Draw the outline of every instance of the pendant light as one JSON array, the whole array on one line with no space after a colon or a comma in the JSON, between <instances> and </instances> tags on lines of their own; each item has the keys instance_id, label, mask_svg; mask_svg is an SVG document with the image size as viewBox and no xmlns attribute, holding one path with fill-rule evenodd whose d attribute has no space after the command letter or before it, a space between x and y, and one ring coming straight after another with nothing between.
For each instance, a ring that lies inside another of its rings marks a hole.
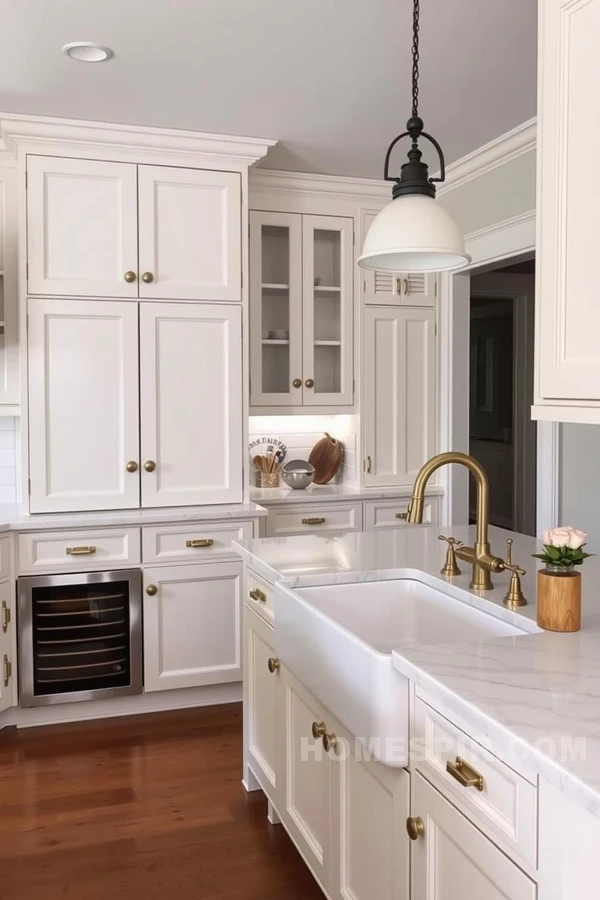
<instances>
[{"instance_id":1,"label":"pendant light","mask_svg":"<svg viewBox=\"0 0 600 900\"><path fill-rule=\"evenodd\" d=\"M437 141L423 130L424 124L418 113L419 87L419 0L413 0L412 91L412 114L407 123L407 130L394 139L387 150L384 167L384 180L394 182L392 193L393 200L379 212L368 231L358 263L361 267L381 271L410 272L426 272L447 271L462 268L470 262L460 230L450 215L435 199L436 190L435 183L445 181L445 164L442 149ZM389 177L390 156L397 143L405 137L410 137L412 142L407 161L402 165L400 177ZM428 165L423 162L419 142L422 138L428 140L438 153L441 174L437 178L429 177Z\"/></svg>"}]
</instances>

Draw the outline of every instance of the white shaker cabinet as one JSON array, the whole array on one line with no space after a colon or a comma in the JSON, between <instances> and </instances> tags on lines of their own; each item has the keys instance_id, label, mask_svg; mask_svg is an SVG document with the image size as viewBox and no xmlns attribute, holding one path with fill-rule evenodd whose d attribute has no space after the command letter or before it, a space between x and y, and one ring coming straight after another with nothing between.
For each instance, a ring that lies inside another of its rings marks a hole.
<instances>
[{"instance_id":1,"label":"white shaker cabinet","mask_svg":"<svg viewBox=\"0 0 600 900\"><path fill-rule=\"evenodd\" d=\"M273 628L245 604L244 714L247 732L248 761L264 792L277 810L284 801L281 773L283 762L279 744L283 739L283 730L280 726L281 694L282 689L281 666L275 656Z\"/></svg>"},{"instance_id":2,"label":"white shaker cabinet","mask_svg":"<svg viewBox=\"0 0 600 900\"><path fill-rule=\"evenodd\" d=\"M121 297L137 297L137 166L133 164L81 159L29 156L27 160L27 242L28 290L29 294Z\"/></svg>"},{"instance_id":3,"label":"white shaker cabinet","mask_svg":"<svg viewBox=\"0 0 600 900\"><path fill-rule=\"evenodd\" d=\"M17 207L16 192L17 172L15 168L1 165L0 170L0 414L14 415L20 399L17 263Z\"/></svg>"},{"instance_id":4,"label":"white shaker cabinet","mask_svg":"<svg viewBox=\"0 0 600 900\"><path fill-rule=\"evenodd\" d=\"M496 847L450 803L418 773L412 773L412 804L413 818L422 827L422 832L411 844L411 900L508 900L535 900L538 887L507 856Z\"/></svg>"},{"instance_id":5,"label":"white shaker cabinet","mask_svg":"<svg viewBox=\"0 0 600 900\"><path fill-rule=\"evenodd\" d=\"M593 167L600 154L600 121L594 113L600 88L598 49L600 45L600 0L545 0L539 7L538 177L537 213L538 221L536 279L536 361L534 418L562 421L600 423L600 306L598 302L597 227L596 217L598 186Z\"/></svg>"},{"instance_id":6,"label":"white shaker cabinet","mask_svg":"<svg viewBox=\"0 0 600 900\"><path fill-rule=\"evenodd\" d=\"M144 669L144 688L147 692L241 681L242 676L241 655L241 596L242 562L149 568L144 569L143 622Z\"/></svg>"},{"instance_id":7,"label":"white shaker cabinet","mask_svg":"<svg viewBox=\"0 0 600 900\"><path fill-rule=\"evenodd\" d=\"M141 461L142 505L149 507L241 502L243 498L241 327L241 310L239 306L177 303L142 303L140 307L141 441Z\"/></svg>"},{"instance_id":8,"label":"white shaker cabinet","mask_svg":"<svg viewBox=\"0 0 600 900\"><path fill-rule=\"evenodd\" d=\"M365 372L364 379L364 482L367 487L413 484L421 465L434 454L435 447L435 398L436 394L435 333L435 309L378 307L365 308L364 351Z\"/></svg>"},{"instance_id":9,"label":"white shaker cabinet","mask_svg":"<svg viewBox=\"0 0 600 900\"><path fill-rule=\"evenodd\" d=\"M14 654L13 633L16 626L16 618L13 598L15 593L14 582L6 581L0 583L0 713L16 704L16 694L14 687L16 676L16 659ZM2 540L8 543L7 538Z\"/></svg>"},{"instance_id":10,"label":"white shaker cabinet","mask_svg":"<svg viewBox=\"0 0 600 900\"><path fill-rule=\"evenodd\" d=\"M137 466L139 454L138 355L138 305L124 301L86 301L33 298L28 303L29 426L30 496L31 512L133 508L139 506L140 487ZM128 461L136 464L133 472L128 471Z\"/></svg>"},{"instance_id":11,"label":"white shaker cabinet","mask_svg":"<svg viewBox=\"0 0 600 900\"><path fill-rule=\"evenodd\" d=\"M157 166L140 165L138 169L139 211L139 298L227 301L241 301L241 224L240 213L241 179L238 173Z\"/></svg>"}]
</instances>

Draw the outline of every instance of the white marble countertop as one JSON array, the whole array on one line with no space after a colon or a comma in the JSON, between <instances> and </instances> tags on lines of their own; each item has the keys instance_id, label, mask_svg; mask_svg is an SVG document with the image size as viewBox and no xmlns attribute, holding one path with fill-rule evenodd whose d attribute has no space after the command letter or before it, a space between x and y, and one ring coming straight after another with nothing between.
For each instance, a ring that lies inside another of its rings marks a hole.
<instances>
[{"instance_id":1,"label":"white marble countertop","mask_svg":"<svg viewBox=\"0 0 600 900\"><path fill-rule=\"evenodd\" d=\"M193 521L207 521L235 519L244 520L266 516L269 512L250 500L242 504L167 508L68 513L38 514L30 515L22 512L19 505L0 505L0 532L15 531L19 532L82 527L105 527L129 525L134 526L169 523L182 524Z\"/></svg>"},{"instance_id":2,"label":"white marble countertop","mask_svg":"<svg viewBox=\"0 0 600 900\"><path fill-rule=\"evenodd\" d=\"M452 580L452 595L533 632L515 637L491 638L474 643L429 644L399 648L393 652L393 665L432 699L436 699L464 725L485 738L487 746L509 764L517 757L600 818L600 557L591 558L582 566L583 586L582 630L574 634L556 634L535 629L536 562L529 557L541 547L535 539L494 528L489 529L493 552L503 556L506 537L514 538L513 559L528 570L522 583L529 605L517 611L508 611L502 602L508 583L508 574L493 575L494 589L484 594L469 590L468 564L459 562L464 574ZM238 550L257 572L272 581L284 578L291 587L388 579L410 576L406 570L417 570L444 582L439 574L446 548L437 540L438 528L412 526L387 532L346 534L338 537L312 536L253 541ZM474 543L474 527L452 528L453 535L467 543Z\"/></svg>"},{"instance_id":3,"label":"white marble countertop","mask_svg":"<svg viewBox=\"0 0 600 900\"><path fill-rule=\"evenodd\" d=\"M278 488L260 488L252 486L250 490L250 498L256 502L267 506L318 502L378 500L400 498L410 498L412 494L412 486L398 487L394 489L362 489L342 484L310 485L306 488L301 490L294 490L283 484ZM425 493L430 496L443 494L443 488L436 486L431 486Z\"/></svg>"}]
</instances>

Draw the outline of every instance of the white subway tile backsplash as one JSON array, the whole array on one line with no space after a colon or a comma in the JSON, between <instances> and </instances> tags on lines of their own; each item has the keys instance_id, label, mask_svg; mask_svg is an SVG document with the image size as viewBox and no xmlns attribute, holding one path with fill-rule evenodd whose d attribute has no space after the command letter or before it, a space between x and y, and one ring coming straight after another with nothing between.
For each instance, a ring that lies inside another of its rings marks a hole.
<instances>
[{"instance_id":1,"label":"white subway tile backsplash","mask_svg":"<svg viewBox=\"0 0 600 900\"><path fill-rule=\"evenodd\" d=\"M7 504L13 504L18 502L16 486L14 485L10 486L0 486L0 504L4 505Z\"/></svg>"},{"instance_id":2,"label":"white subway tile backsplash","mask_svg":"<svg viewBox=\"0 0 600 900\"><path fill-rule=\"evenodd\" d=\"M16 443L15 432L7 430L0 430L0 448L12 448L14 453ZM2 421L2 417L0 417L0 421Z\"/></svg>"},{"instance_id":3,"label":"white subway tile backsplash","mask_svg":"<svg viewBox=\"0 0 600 900\"><path fill-rule=\"evenodd\" d=\"M18 495L17 487L18 479L18 468L20 461L18 451L20 444L19 419L14 417L0 417L0 503L17 503Z\"/></svg>"}]
</instances>

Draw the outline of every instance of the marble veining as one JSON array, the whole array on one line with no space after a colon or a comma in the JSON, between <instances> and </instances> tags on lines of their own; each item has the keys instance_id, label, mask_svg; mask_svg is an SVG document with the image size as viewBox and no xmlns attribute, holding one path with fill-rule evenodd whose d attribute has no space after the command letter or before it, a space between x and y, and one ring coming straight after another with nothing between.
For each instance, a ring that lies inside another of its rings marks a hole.
<instances>
[{"instance_id":1,"label":"marble veining","mask_svg":"<svg viewBox=\"0 0 600 900\"><path fill-rule=\"evenodd\" d=\"M594 556L584 564L582 631L574 634L557 634L540 631L535 624L536 561L529 557L541 546L535 539L494 528L489 529L493 551L501 555L506 537L514 537L513 559L528 570L522 584L530 605L512 612L501 604L509 582L506 574L493 575L494 589L481 595L469 590L468 565L460 563L464 573L443 589L465 602L514 623L530 633L514 637L489 638L474 642L401 646L393 651L393 665L414 683L425 699L438 704L471 731L485 738L487 747L515 768L526 764L600 818L600 560ZM438 587L444 579L438 574L446 551L437 538L437 528L413 526L391 532L352 534L329 538L314 536L253 541L238 549L252 567L270 581L284 579L291 588L324 584L338 584L414 577ZM472 544L474 528L452 528L453 536Z\"/></svg>"}]
</instances>

